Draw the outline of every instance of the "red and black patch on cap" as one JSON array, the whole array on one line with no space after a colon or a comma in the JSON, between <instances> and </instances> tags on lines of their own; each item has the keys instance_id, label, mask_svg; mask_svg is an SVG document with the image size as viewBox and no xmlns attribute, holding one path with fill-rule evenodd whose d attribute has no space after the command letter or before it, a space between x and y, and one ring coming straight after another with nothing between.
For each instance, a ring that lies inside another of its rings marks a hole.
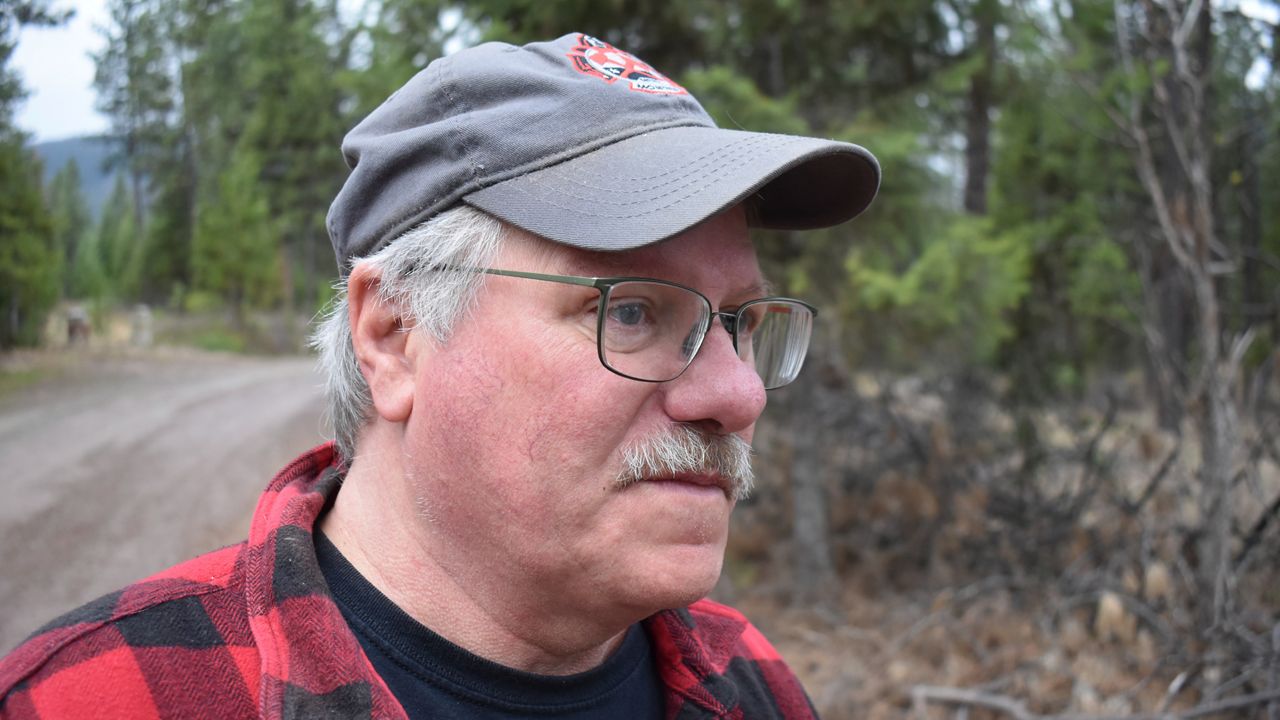
<instances>
[{"instance_id":1,"label":"red and black patch on cap","mask_svg":"<svg viewBox=\"0 0 1280 720\"><path fill-rule=\"evenodd\" d=\"M578 71L586 75L600 78L611 84L622 80L630 90L648 93L676 95L688 94L684 88L657 71L651 66L634 56L592 36L581 34L575 47L567 54Z\"/></svg>"}]
</instances>

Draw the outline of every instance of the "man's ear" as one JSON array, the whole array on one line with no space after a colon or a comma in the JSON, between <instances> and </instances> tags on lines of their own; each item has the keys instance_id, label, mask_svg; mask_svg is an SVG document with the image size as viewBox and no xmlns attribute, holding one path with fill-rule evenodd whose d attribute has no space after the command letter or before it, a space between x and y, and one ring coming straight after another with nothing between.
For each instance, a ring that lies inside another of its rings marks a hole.
<instances>
[{"instance_id":1,"label":"man's ear","mask_svg":"<svg viewBox=\"0 0 1280 720\"><path fill-rule=\"evenodd\" d=\"M348 307L353 347L360 369L369 387L376 412L383 419L393 423L403 423L409 416L413 406L415 362L410 350L411 327L404 326L400 309L387 303L379 295L380 273L367 263L356 263L348 279Z\"/></svg>"}]
</instances>

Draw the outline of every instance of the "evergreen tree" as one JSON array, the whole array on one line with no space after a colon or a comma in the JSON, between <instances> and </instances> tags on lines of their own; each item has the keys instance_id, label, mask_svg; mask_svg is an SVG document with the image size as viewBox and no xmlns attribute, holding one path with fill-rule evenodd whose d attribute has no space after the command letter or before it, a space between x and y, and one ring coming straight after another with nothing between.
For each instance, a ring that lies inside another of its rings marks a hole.
<instances>
[{"instance_id":1,"label":"evergreen tree","mask_svg":"<svg viewBox=\"0 0 1280 720\"><path fill-rule=\"evenodd\" d=\"M134 202L123 174L118 174L112 192L103 208L93 245L97 253L97 264L101 269L106 292L118 302L136 298L143 261L144 247L138 236L134 222Z\"/></svg>"},{"instance_id":2,"label":"evergreen tree","mask_svg":"<svg viewBox=\"0 0 1280 720\"><path fill-rule=\"evenodd\" d=\"M377 4L377 13L367 27L358 27L355 33L368 48L366 59L346 74L344 83L354 95L356 118L366 115L431 61L443 55L445 46L459 28L445 29L442 15L452 4L444 0L384 0Z\"/></svg>"},{"instance_id":3,"label":"evergreen tree","mask_svg":"<svg viewBox=\"0 0 1280 720\"><path fill-rule=\"evenodd\" d=\"M244 3L228 0L184 0L159 7L159 21L164 29L164 49L174 72L174 113L161 138L165 149L150 178L156 193L151 203L151 222L145 232L146 252L143 293L158 300L166 298L181 304L182 292L194 282L193 251L197 209L203 194L217 194L216 180L228 164L231 151L242 132L249 101L243 91L244 43L240 25Z\"/></svg>"},{"instance_id":4,"label":"evergreen tree","mask_svg":"<svg viewBox=\"0 0 1280 720\"><path fill-rule=\"evenodd\" d=\"M98 108L111 120L112 134L119 146L115 166L123 168L129 179L133 208L132 222L139 239L146 238L148 201L150 197L149 179L154 177L172 150L171 124L175 107L171 57L168 51L161 3L156 0L113 0L108 4L112 23L104 29L106 43L103 51L96 56L95 88L98 94ZM148 273L148 278L154 282L163 283L154 273Z\"/></svg>"},{"instance_id":5,"label":"evergreen tree","mask_svg":"<svg viewBox=\"0 0 1280 720\"><path fill-rule=\"evenodd\" d=\"M58 298L62 263L54 243L53 225L42 198L39 164L18 140L0 140L0 349L38 343L45 314Z\"/></svg>"},{"instance_id":6,"label":"evergreen tree","mask_svg":"<svg viewBox=\"0 0 1280 720\"><path fill-rule=\"evenodd\" d=\"M321 7L311 0L246 0L242 29L250 61L245 66L245 88L251 107L240 144L260 160L262 187L274 218L278 221L283 244L284 301L291 307L296 299L308 306L317 304L332 275L331 252L323 219L347 172L337 148L346 129L342 111L342 96L334 79L339 75L335 50L326 42L336 26L336 9Z\"/></svg>"},{"instance_id":7,"label":"evergreen tree","mask_svg":"<svg viewBox=\"0 0 1280 720\"><path fill-rule=\"evenodd\" d=\"M51 25L64 21L68 15L51 11L44 0L0 0L0 349L38 343L45 315L58 297L61 281L62 260L55 244L53 225L42 194L40 164L26 147L27 137L13 126L13 114L17 104L26 94L9 65L16 43L16 33L23 25Z\"/></svg>"},{"instance_id":8,"label":"evergreen tree","mask_svg":"<svg viewBox=\"0 0 1280 720\"><path fill-rule=\"evenodd\" d=\"M83 297L87 290L77 283L77 268L84 266L79 257L91 228L89 208L83 194L78 166L74 160L70 160L54 177L48 189L49 205L52 216L56 248L63 259L64 270L61 291L65 297Z\"/></svg>"},{"instance_id":9,"label":"evergreen tree","mask_svg":"<svg viewBox=\"0 0 1280 720\"><path fill-rule=\"evenodd\" d=\"M693 91L722 126L821 135L872 147L886 168L880 199L854 226L803 234L775 233L760 243L765 268L784 290L814 298L844 323L849 362L930 363L945 371L972 361L1010 370L1026 390L1071 389L1096 368L1131 365L1146 352L1141 321L1155 317L1172 356L1187 359L1186 329L1194 318L1185 288L1160 247L1144 240L1153 220L1115 122L1116 92L1128 84L1116 55L1115 3L1090 0L1044 4L982 0L872 0L854 8L827 0L631 1L541 3L530 0L379 0L366 7L355 27L344 27L333 0L112 0L111 43L100 59L99 83L129 160L140 247L123 261L118 250L98 247L108 278L106 255L133 280L115 284L161 299L175 289L210 282L195 250L198 219L224 203L225 184L253 165L274 226L284 302L308 305L332 275L323 216L345 173L337 148L344 130L452 43L541 40L571 28L597 35L643 57ZM1240 250L1242 271L1218 278L1236 324L1280 327L1274 257L1280 253L1280 213L1264 191L1279 174L1274 72L1263 88L1243 85L1275 29L1225 9L1217 21L1215 126L1222 128L1213 171L1223 237Z\"/></svg>"},{"instance_id":10,"label":"evergreen tree","mask_svg":"<svg viewBox=\"0 0 1280 720\"><path fill-rule=\"evenodd\" d=\"M232 309L238 328L243 329L244 311L247 307L264 305L278 295L280 251L278 229L270 214L268 203L259 181L260 168L251 151L243 149L236 152L230 164L218 179L216 194L204 198L198 211L193 251L196 287L219 294Z\"/></svg>"}]
</instances>

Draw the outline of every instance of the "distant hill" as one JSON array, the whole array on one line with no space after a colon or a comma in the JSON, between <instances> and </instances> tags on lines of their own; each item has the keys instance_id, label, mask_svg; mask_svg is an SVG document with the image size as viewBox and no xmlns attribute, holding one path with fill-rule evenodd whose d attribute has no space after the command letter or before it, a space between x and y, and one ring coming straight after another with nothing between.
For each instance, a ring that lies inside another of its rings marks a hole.
<instances>
[{"instance_id":1,"label":"distant hill","mask_svg":"<svg viewBox=\"0 0 1280 720\"><path fill-rule=\"evenodd\" d=\"M114 184L115 173L106 171L105 167L111 152L112 140L103 136L87 136L34 144L33 149L44 165L44 181L46 186L55 174L72 160L78 164L84 194L92 215L97 220Z\"/></svg>"}]
</instances>

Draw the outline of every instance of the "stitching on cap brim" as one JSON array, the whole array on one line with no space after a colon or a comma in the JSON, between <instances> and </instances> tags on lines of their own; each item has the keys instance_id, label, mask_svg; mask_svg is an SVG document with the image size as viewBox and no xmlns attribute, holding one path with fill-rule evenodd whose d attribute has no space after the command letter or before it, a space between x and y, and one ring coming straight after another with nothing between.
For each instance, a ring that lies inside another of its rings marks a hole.
<instances>
[{"instance_id":1,"label":"stitching on cap brim","mask_svg":"<svg viewBox=\"0 0 1280 720\"><path fill-rule=\"evenodd\" d=\"M868 206L878 189L879 167L873 156L859 145L812 138L697 127L657 130L466 195L464 201L523 229L554 241L590 249L627 249L666 239L740 202L785 173L820 158L844 156L863 166L849 171L860 178L832 211L822 213L823 220L785 229L802 229L838 224L854 217ZM609 232L613 236L601 239L583 228ZM823 182L823 177L815 176L811 182ZM769 204L767 195L759 201Z\"/></svg>"}]
</instances>

